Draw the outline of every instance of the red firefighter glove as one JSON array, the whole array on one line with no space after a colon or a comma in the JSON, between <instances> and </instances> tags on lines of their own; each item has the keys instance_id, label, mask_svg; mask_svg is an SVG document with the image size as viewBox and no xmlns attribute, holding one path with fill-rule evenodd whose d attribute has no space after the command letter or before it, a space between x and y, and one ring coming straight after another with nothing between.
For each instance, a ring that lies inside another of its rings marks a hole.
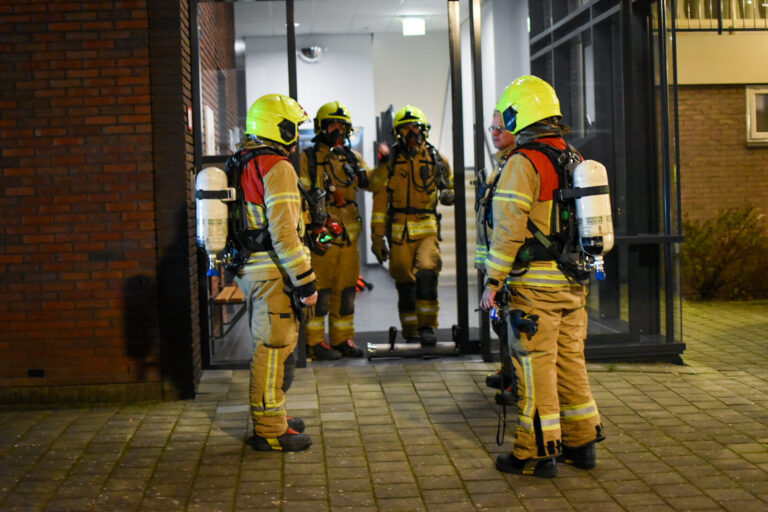
<instances>
[{"instance_id":1,"label":"red firefighter glove","mask_svg":"<svg viewBox=\"0 0 768 512\"><path fill-rule=\"evenodd\" d=\"M385 239L381 237L373 239L371 249L377 259L379 263L384 263L389 258L389 253Z\"/></svg>"}]
</instances>

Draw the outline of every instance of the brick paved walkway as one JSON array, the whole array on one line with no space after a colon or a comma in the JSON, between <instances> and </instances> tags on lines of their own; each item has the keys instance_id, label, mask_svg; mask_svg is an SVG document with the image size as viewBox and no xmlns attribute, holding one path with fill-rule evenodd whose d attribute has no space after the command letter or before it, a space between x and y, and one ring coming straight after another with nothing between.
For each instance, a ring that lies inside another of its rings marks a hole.
<instances>
[{"instance_id":1,"label":"brick paved walkway","mask_svg":"<svg viewBox=\"0 0 768 512\"><path fill-rule=\"evenodd\" d=\"M206 371L198 398L191 401L81 409L0 412L0 511L131 511L160 510L379 511L568 510L589 511L736 510L740 512L768 510L768 302L686 304L684 310L685 367L662 364L616 364L590 365L593 388L609 438L598 446L599 468L586 472L561 464L559 477L549 480L500 474L492 466L496 454L510 449L509 437L501 449L495 443L497 415L492 392L482 384L492 365L469 359L428 362L415 361L301 369L289 396L290 413L304 418L315 443L307 452L288 454L254 452L243 445L247 427L247 371Z\"/></svg>"}]
</instances>

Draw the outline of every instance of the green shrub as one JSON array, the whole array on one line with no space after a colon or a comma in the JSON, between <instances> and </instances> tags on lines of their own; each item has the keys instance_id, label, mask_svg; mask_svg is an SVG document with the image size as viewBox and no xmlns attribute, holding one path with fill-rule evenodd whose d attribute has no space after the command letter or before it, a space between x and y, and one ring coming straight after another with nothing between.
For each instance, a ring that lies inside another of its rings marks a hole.
<instances>
[{"instance_id":1,"label":"green shrub","mask_svg":"<svg viewBox=\"0 0 768 512\"><path fill-rule=\"evenodd\" d=\"M768 235L762 215L757 213L753 206L736 209L719 210L717 217L702 222L686 219L683 223L683 232L685 239L681 247L682 265L682 293L685 298L696 300L713 299L722 299L727 300L768 298Z\"/></svg>"}]
</instances>

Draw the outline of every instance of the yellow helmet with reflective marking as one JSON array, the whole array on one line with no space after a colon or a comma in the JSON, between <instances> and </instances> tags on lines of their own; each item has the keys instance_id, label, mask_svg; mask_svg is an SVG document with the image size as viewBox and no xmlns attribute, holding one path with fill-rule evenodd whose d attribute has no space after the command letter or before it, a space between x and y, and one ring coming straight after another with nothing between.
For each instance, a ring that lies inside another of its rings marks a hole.
<instances>
[{"instance_id":1,"label":"yellow helmet with reflective marking","mask_svg":"<svg viewBox=\"0 0 768 512\"><path fill-rule=\"evenodd\" d=\"M398 110L394 117L393 128L396 137L398 129L404 125L414 123L420 125L423 129L426 135L431 127L421 109L411 105L407 105Z\"/></svg>"},{"instance_id":2,"label":"yellow helmet with reflective marking","mask_svg":"<svg viewBox=\"0 0 768 512\"><path fill-rule=\"evenodd\" d=\"M347 125L345 137L351 129L352 123L351 116L347 107L339 101L332 101L321 106L314 120L314 130L317 135L323 128L323 123L327 121L338 121Z\"/></svg>"},{"instance_id":3,"label":"yellow helmet with reflective marking","mask_svg":"<svg viewBox=\"0 0 768 512\"><path fill-rule=\"evenodd\" d=\"M500 112L506 130L514 134L536 122L554 116L562 116L559 101L554 89L550 84L538 77L530 75L526 75L518 78L508 85L502 94L496 106L496 110Z\"/></svg>"},{"instance_id":4,"label":"yellow helmet with reflective marking","mask_svg":"<svg viewBox=\"0 0 768 512\"><path fill-rule=\"evenodd\" d=\"M281 94L268 94L257 99L249 109L246 121L246 134L273 141L288 146L294 144L298 139L298 126L310 118L296 100Z\"/></svg>"}]
</instances>

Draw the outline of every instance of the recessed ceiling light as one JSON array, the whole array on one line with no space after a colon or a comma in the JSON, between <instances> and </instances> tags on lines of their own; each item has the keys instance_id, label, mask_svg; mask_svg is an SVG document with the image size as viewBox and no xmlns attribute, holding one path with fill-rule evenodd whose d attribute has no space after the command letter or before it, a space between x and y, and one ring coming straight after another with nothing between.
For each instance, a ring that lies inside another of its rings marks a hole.
<instances>
[{"instance_id":1,"label":"recessed ceiling light","mask_svg":"<svg viewBox=\"0 0 768 512\"><path fill-rule=\"evenodd\" d=\"M425 26L425 19L422 17L403 17L402 20L402 30L403 36L412 36L425 35L426 31Z\"/></svg>"}]
</instances>

